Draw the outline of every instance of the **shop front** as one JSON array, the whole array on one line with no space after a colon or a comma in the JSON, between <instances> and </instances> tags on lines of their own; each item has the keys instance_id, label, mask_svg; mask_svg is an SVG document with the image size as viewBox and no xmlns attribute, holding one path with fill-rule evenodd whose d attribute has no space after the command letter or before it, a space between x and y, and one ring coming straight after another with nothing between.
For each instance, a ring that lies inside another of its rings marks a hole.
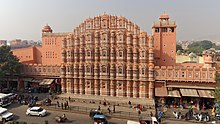
<instances>
[{"instance_id":1,"label":"shop front","mask_svg":"<svg viewBox=\"0 0 220 124\"><path fill-rule=\"evenodd\" d=\"M185 108L193 108L198 110L205 109L211 109L214 103L214 96L212 95L212 91L214 90L196 89L187 88L165 87L158 87L160 88L155 88L155 99L156 104L162 106L178 108L178 107Z\"/></svg>"}]
</instances>

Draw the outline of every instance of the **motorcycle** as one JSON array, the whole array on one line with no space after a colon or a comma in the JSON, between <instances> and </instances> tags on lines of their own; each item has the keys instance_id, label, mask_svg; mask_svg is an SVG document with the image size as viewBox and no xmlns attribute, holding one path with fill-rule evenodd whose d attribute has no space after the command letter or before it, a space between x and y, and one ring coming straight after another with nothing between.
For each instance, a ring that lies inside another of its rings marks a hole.
<instances>
[{"instance_id":1,"label":"motorcycle","mask_svg":"<svg viewBox=\"0 0 220 124\"><path fill-rule=\"evenodd\" d=\"M182 116L181 112L175 112L174 110L173 114L175 118L180 120L183 119L183 114Z\"/></svg>"},{"instance_id":2,"label":"motorcycle","mask_svg":"<svg viewBox=\"0 0 220 124\"><path fill-rule=\"evenodd\" d=\"M202 121L206 122L210 121L210 114L209 116L208 112L200 112L202 113L194 114L193 116L196 120L201 122Z\"/></svg>"},{"instance_id":3,"label":"motorcycle","mask_svg":"<svg viewBox=\"0 0 220 124\"><path fill-rule=\"evenodd\" d=\"M61 123L69 122L69 120L65 117L59 116L57 116L54 118L56 122Z\"/></svg>"}]
</instances>

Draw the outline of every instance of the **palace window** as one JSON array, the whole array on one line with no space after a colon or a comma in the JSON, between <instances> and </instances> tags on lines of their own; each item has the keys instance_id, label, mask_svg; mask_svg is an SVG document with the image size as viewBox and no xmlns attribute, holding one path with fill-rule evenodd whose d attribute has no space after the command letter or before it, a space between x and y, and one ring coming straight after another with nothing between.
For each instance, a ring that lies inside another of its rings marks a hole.
<instances>
[{"instance_id":1,"label":"palace window","mask_svg":"<svg viewBox=\"0 0 220 124\"><path fill-rule=\"evenodd\" d=\"M87 73L90 73L90 67L87 67L86 70Z\"/></svg>"},{"instance_id":2,"label":"palace window","mask_svg":"<svg viewBox=\"0 0 220 124\"><path fill-rule=\"evenodd\" d=\"M118 68L118 73L121 74L123 74L123 71L121 67Z\"/></svg>"},{"instance_id":3,"label":"palace window","mask_svg":"<svg viewBox=\"0 0 220 124\"><path fill-rule=\"evenodd\" d=\"M206 77L206 73L204 71L202 74L203 79L204 78Z\"/></svg>"},{"instance_id":4,"label":"palace window","mask_svg":"<svg viewBox=\"0 0 220 124\"><path fill-rule=\"evenodd\" d=\"M197 72L195 72L195 78L198 78L199 77L199 73Z\"/></svg>"},{"instance_id":5,"label":"palace window","mask_svg":"<svg viewBox=\"0 0 220 124\"><path fill-rule=\"evenodd\" d=\"M182 72L182 77L185 77L185 72Z\"/></svg>"},{"instance_id":6,"label":"palace window","mask_svg":"<svg viewBox=\"0 0 220 124\"><path fill-rule=\"evenodd\" d=\"M167 32L167 28L162 28L162 32Z\"/></svg>"},{"instance_id":7,"label":"palace window","mask_svg":"<svg viewBox=\"0 0 220 124\"><path fill-rule=\"evenodd\" d=\"M159 74L156 70L155 72L155 76L159 76Z\"/></svg>"},{"instance_id":8,"label":"palace window","mask_svg":"<svg viewBox=\"0 0 220 124\"><path fill-rule=\"evenodd\" d=\"M164 77L165 76L165 72L162 72L162 76Z\"/></svg>"},{"instance_id":9,"label":"palace window","mask_svg":"<svg viewBox=\"0 0 220 124\"><path fill-rule=\"evenodd\" d=\"M171 77L171 72L168 72L168 77Z\"/></svg>"},{"instance_id":10,"label":"palace window","mask_svg":"<svg viewBox=\"0 0 220 124\"><path fill-rule=\"evenodd\" d=\"M119 57L123 57L123 51L121 49L119 52Z\"/></svg>"},{"instance_id":11,"label":"palace window","mask_svg":"<svg viewBox=\"0 0 220 124\"><path fill-rule=\"evenodd\" d=\"M155 28L155 32L159 32L159 28Z\"/></svg>"},{"instance_id":12,"label":"palace window","mask_svg":"<svg viewBox=\"0 0 220 124\"><path fill-rule=\"evenodd\" d=\"M175 77L178 77L178 72L175 72Z\"/></svg>"},{"instance_id":13,"label":"palace window","mask_svg":"<svg viewBox=\"0 0 220 124\"><path fill-rule=\"evenodd\" d=\"M174 28L170 28L170 32L174 32Z\"/></svg>"},{"instance_id":14,"label":"palace window","mask_svg":"<svg viewBox=\"0 0 220 124\"><path fill-rule=\"evenodd\" d=\"M87 51L87 56L90 57L91 56L91 52L89 51Z\"/></svg>"},{"instance_id":15,"label":"palace window","mask_svg":"<svg viewBox=\"0 0 220 124\"><path fill-rule=\"evenodd\" d=\"M106 73L106 67L104 66L102 66L102 73Z\"/></svg>"},{"instance_id":16,"label":"palace window","mask_svg":"<svg viewBox=\"0 0 220 124\"><path fill-rule=\"evenodd\" d=\"M190 77L192 77L192 72L188 72L188 77L192 78Z\"/></svg>"},{"instance_id":17,"label":"palace window","mask_svg":"<svg viewBox=\"0 0 220 124\"><path fill-rule=\"evenodd\" d=\"M209 78L213 78L213 73L211 73L213 72L209 73Z\"/></svg>"},{"instance_id":18,"label":"palace window","mask_svg":"<svg viewBox=\"0 0 220 124\"><path fill-rule=\"evenodd\" d=\"M145 68L142 68L142 75L146 74L145 73Z\"/></svg>"},{"instance_id":19,"label":"palace window","mask_svg":"<svg viewBox=\"0 0 220 124\"><path fill-rule=\"evenodd\" d=\"M103 50L102 52L102 56L105 56L103 57L107 56L107 54L106 50Z\"/></svg>"},{"instance_id":20,"label":"palace window","mask_svg":"<svg viewBox=\"0 0 220 124\"><path fill-rule=\"evenodd\" d=\"M142 57L145 57L145 51L142 51Z\"/></svg>"}]
</instances>

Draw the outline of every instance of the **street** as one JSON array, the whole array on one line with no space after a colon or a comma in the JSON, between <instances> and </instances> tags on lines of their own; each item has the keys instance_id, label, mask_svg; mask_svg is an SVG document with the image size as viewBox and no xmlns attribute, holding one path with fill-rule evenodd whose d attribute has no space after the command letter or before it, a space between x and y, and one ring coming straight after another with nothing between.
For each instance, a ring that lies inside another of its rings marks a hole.
<instances>
[{"instance_id":1,"label":"street","mask_svg":"<svg viewBox=\"0 0 220 124\"><path fill-rule=\"evenodd\" d=\"M19 105L15 103L14 103L7 107L9 111L10 112L14 113L14 121L21 121L26 122L29 124L44 124L46 120L47 122L48 120L49 124L53 124L56 123L54 119L54 117L58 116L62 116L65 113L67 117L70 121L69 123L74 124L92 124L93 122L89 117L88 115L82 114L78 114L74 113L66 112L55 111L47 110L48 111L48 115L44 117L30 116L28 116L25 114L26 110L28 107L27 105ZM190 124L193 122L189 122L182 120L181 121L172 119L164 119L162 123L163 124L174 124L178 123L179 124ZM122 119L111 118L111 119L107 121L109 121L109 124L126 124L126 121L128 120Z\"/></svg>"},{"instance_id":2,"label":"street","mask_svg":"<svg viewBox=\"0 0 220 124\"><path fill-rule=\"evenodd\" d=\"M28 107L27 105L17 105L15 102L8 107L9 112L15 113L14 114L14 120L16 121L20 121L27 122L29 124L44 124L46 120L47 122L48 120L49 124L53 124L56 123L54 119L54 117L58 116L62 116L65 112L67 118L71 121L68 123L78 124L92 124L93 121L89 118L89 115L79 114L71 113L67 112L51 111L48 110L48 115L44 117L30 116L28 116L25 114L26 110ZM109 123L112 124L126 124L126 120L122 119L117 119L113 118L109 120Z\"/></svg>"}]
</instances>

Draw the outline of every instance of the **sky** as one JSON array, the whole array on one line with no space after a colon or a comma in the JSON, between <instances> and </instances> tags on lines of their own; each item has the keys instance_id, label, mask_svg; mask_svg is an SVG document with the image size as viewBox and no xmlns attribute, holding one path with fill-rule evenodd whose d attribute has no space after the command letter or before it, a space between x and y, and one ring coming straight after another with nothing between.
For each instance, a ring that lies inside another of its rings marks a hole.
<instances>
[{"instance_id":1,"label":"sky","mask_svg":"<svg viewBox=\"0 0 220 124\"><path fill-rule=\"evenodd\" d=\"M220 41L220 0L0 0L0 39L3 40L24 39L29 40L41 40L41 31L44 25L49 24L53 30L53 32L70 32L87 18L96 16L105 13L113 15L123 16L128 19L135 23L140 27L142 31L146 31L148 35L150 35L153 22L158 20L160 15L165 12L169 15L171 21L176 21L177 25L177 41L190 40L211 40Z\"/></svg>"}]
</instances>

